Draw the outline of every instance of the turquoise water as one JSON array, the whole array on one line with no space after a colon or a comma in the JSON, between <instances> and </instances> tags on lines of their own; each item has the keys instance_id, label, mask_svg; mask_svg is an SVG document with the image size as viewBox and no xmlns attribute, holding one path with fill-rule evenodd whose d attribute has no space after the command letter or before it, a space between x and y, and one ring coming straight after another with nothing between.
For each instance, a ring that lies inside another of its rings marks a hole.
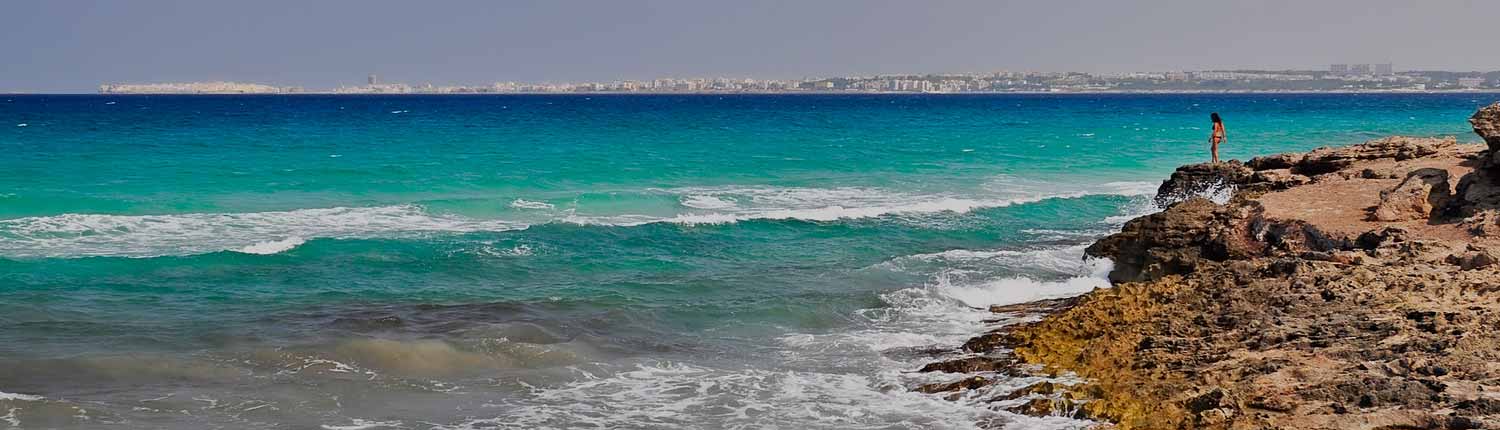
<instances>
[{"instance_id":1,"label":"turquoise water","mask_svg":"<svg viewBox=\"0 0 1500 430\"><path fill-rule=\"evenodd\" d=\"M1391 134L1454 135L1472 142L1465 118L1494 95L1450 95L520 96L0 96L0 394L0 426L81 428L967 428L983 423L1021 428L1067 428L1080 422L1014 416L977 400L948 401L907 391L915 384L959 378L910 372L984 328L978 307L1081 292L1107 284L1098 276L1107 263L1082 261L1082 247L1143 212L1156 183L1179 164L1206 160L1210 110L1226 117L1228 158L1351 143Z\"/></svg>"}]
</instances>

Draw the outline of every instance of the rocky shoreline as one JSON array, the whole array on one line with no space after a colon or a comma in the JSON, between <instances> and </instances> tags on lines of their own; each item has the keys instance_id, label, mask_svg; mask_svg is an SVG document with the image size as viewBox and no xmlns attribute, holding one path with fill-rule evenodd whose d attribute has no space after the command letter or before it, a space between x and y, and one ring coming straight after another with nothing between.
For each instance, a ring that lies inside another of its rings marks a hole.
<instances>
[{"instance_id":1,"label":"rocky shoreline","mask_svg":"<svg viewBox=\"0 0 1500 430\"><path fill-rule=\"evenodd\" d=\"M1136 219L1088 248L1088 256L1113 259L1112 287L1073 298L994 308L996 313L1046 315L984 333L961 346L962 358L928 364L919 371L967 374L963 379L917 387L919 391L957 396L992 384L992 375L1076 375L1079 384L1044 382L986 400L1007 403L1009 411L1036 416L1062 415L1096 420L1120 429L1500 429L1500 107L1498 103L1478 111L1470 121L1487 145L1461 145L1453 138L1390 137L1351 146L1256 158L1249 161L1182 166L1161 186L1157 199L1166 210ZM1197 196L1213 190L1229 190L1217 202Z\"/></svg>"}]
</instances>

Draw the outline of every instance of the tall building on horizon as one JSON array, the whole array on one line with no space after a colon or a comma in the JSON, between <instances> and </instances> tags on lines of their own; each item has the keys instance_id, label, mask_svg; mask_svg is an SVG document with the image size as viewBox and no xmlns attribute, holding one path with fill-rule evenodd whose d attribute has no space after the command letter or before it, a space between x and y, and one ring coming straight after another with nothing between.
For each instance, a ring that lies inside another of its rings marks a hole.
<instances>
[{"instance_id":1,"label":"tall building on horizon","mask_svg":"<svg viewBox=\"0 0 1500 430\"><path fill-rule=\"evenodd\" d=\"M1337 75L1341 75L1349 73L1349 64L1332 64L1329 68L1330 73Z\"/></svg>"},{"instance_id":2,"label":"tall building on horizon","mask_svg":"<svg viewBox=\"0 0 1500 430\"><path fill-rule=\"evenodd\" d=\"M1374 70L1375 74L1380 75L1389 75L1393 74L1393 64L1389 63L1382 63L1380 64L1374 64Z\"/></svg>"},{"instance_id":3,"label":"tall building on horizon","mask_svg":"<svg viewBox=\"0 0 1500 430\"><path fill-rule=\"evenodd\" d=\"M378 79L377 75L373 74L369 74L367 78L367 84L372 86L374 85L378 85Z\"/></svg>"}]
</instances>

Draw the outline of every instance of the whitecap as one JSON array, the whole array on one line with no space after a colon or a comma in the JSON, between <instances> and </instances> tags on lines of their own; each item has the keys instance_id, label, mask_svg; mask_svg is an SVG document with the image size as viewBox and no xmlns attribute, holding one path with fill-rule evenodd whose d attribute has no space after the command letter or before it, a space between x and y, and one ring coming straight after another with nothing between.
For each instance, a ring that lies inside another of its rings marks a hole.
<instances>
[{"instance_id":1,"label":"whitecap","mask_svg":"<svg viewBox=\"0 0 1500 430\"><path fill-rule=\"evenodd\" d=\"M29 395L25 394L11 393L0 391L0 401L40 401L45 399L44 397L36 395Z\"/></svg>"},{"instance_id":2,"label":"whitecap","mask_svg":"<svg viewBox=\"0 0 1500 430\"><path fill-rule=\"evenodd\" d=\"M499 248L488 245L483 246L476 251L479 254L498 257L524 257L534 255L534 250L530 245L524 244L519 244L509 248Z\"/></svg>"},{"instance_id":3,"label":"whitecap","mask_svg":"<svg viewBox=\"0 0 1500 430\"><path fill-rule=\"evenodd\" d=\"M689 195L681 198L681 204L686 207L698 209L723 209L735 207L736 205L732 199L723 198L711 195Z\"/></svg>"},{"instance_id":4,"label":"whitecap","mask_svg":"<svg viewBox=\"0 0 1500 430\"><path fill-rule=\"evenodd\" d=\"M26 123L20 123L16 124L16 127L26 127L30 124Z\"/></svg>"},{"instance_id":5,"label":"whitecap","mask_svg":"<svg viewBox=\"0 0 1500 430\"><path fill-rule=\"evenodd\" d=\"M524 229L528 225L501 220L481 220L452 215L431 214L415 204L375 207L302 209L289 211L239 213L200 213L161 215L68 214L0 220L0 257L54 257L69 258L95 256L146 257L198 254L225 251L267 250L293 244L287 239L266 245L266 238L335 239L403 238L435 233L459 233L485 231L506 231Z\"/></svg>"},{"instance_id":6,"label":"whitecap","mask_svg":"<svg viewBox=\"0 0 1500 430\"><path fill-rule=\"evenodd\" d=\"M975 284L954 284L944 276L935 288L944 296L958 300L968 306L979 308L986 308L993 305L1004 305L1022 303L1040 300L1073 296L1089 292L1099 288L1107 288L1111 286L1106 276L1112 266L1108 260L1093 260L1094 273L1087 276L1079 276L1061 280L1049 281L1023 277L1010 277L990 280Z\"/></svg>"},{"instance_id":7,"label":"whitecap","mask_svg":"<svg viewBox=\"0 0 1500 430\"><path fill-rule=\"evenodd\" d=\"M347 425L331 425L327 424L321 425L321 428L327 430L368 430L381 428L406 429L404 422L400 421L382 421L366 420L355 418Z\"/></svg>"},{"instance_id":8,"label":"whitecap","mask_svg":"<svg viewBox=\"0 0 1500 430\"><path fill-rule=\"evenodd\" d=\"M243 253L264 255L275 254L292 249L304 243L305 239L293 236L279 241L270 241L262 242L242 248L236 251Z\"/></svg>"},{"instance_id":9,"label":"whitecap","mask_svg":"<svg viewBox=\"0 0 1500 430\"><path fill-rule=\"evenodd\" d=\"M554 205L549 203L536 201L531 201L518 198L512 201L508 206L515 209L521 209L540 210L553 209Z\"/></svg>"}]
</instances>

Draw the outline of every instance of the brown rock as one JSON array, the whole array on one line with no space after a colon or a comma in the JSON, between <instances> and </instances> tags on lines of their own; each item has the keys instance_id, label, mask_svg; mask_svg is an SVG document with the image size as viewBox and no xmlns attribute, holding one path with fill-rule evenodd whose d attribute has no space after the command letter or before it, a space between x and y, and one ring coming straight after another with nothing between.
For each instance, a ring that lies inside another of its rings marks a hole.
<instances>
[{"instance_id":1,"label":"brown rock","mask_svg":"<svg viewBox=\"0 0 1500 430\"><path fill-rule=\"evenodd\" d=\"M1423 138L1394 136L1366 142L1362 144L1335 148L1325 147L1316 149L1310 152L1292 170L1303 175L1313 176L1336 172L1349 167L1358 161L1384 159L1406 160L1431 155L1458 145L1455 137L1434 138Z\"/></svg>"},{"instance_id":2,"label":"brown rock","mask_svg":"<svg viewBox=\"0 0 1500 430\"><path fill-rule=\"evenodd\" d=\"M1488 146L1491 154L1500 153L1500 102L1498 102L1479 109L1469 120L1475 133L1482 137Z\"/></svg>"},{"instance_id":3,"label":"brown rock","mask_svg":"<svg viewBox=\"0 0 1500 430\"><path fill-rule=\"evenodd\" d=\"M1500 255L1491 250L1479 247L1471 244L1465 251L1453 254L1449 256L1444 260L1450 264L1459 266L1463 270L1473 270L1486 268L1500 263Z\"/></svg>"},{"instance_id":4,"label":"brown rock","mask_svg":"<svg viewBox=\"0 0 1500 430\"><path fill-rule=\"evenodd\" d=\"M1065 399L1049 398L1034 398L1022 404L1008 408L1007 411L1018 414L1037 417L1058 416L1071 416L1070 412L1077 408L1073 402Z\"/></svg>"},{"instance_id":5,"label":"brown rock","mask_svg":"<svg viewBox=\"0 0 1500 430\"><path fill-rule=\"evenodd\" d=\"M982 357L969 357L965 358L940 362L930 363L922 367L918 372L971 373L989 371L1006 370L1010 365L1006 360L994 358Z\"/></svg>"},{"instance_id":6,"label":"brown rock","mask_svg":"<svg viewBox=\"0 0 1500 430\"><path fill-rule=\"evenodd\" d=\"M1298 153L1282 153L1273 155L1253 158L1246 164L1251 168L1257 171L1277 169L1289 169L1300 163L1303 159L1305 155Z\"/></svg>"},{"instance_id":7,"label":"brown rock","mask_svg":"<svg viewBox=\"0 0 1500 430\"><path fill-rule=\"evenodd\" d=\"M947 383L936 383L919 386L915 391L931 394L936 393L969 390L984 387L994 382L982 376L973 376L956 381Z\"/></svg>"},{"instance_id":8,"label":"brown rock","mask_svg":"<svg viewBox=\"0 0 1500 430\"><path fill-rule=\"evenodd\" d=\"M1472 215L1462 220L1460 224L1472 234L1483 237L1500 237L1500 210L1492 209L1486 209L1478 211Z\"/></svg>"},{"instance_id":9,"label":"brown rock","mask_svg":"<svg viewBox=\"0 0 1500 430\"><path fill-rule=\"evenodd\" d=\"M1158 188L1155 203L1161 208L1196 197L1203 197L1207 194L1224 190L1232 192L1234 188L1250 182L1253 170L1235 160L1221 163L1204 163L1181 166L1165 181Z\"/></svg>"},{"instance_id":10,"label":"brown rock","mask_svg":"<svg viewBox=\"0 0 1500 430\"><path fill-rule=\"evenodd\" d=\"M1311 178L1303 175L1293 173L1288 169L1257 170L1252 176L1251 183L1266 183L1269 189L1276 190L1285 189L1306 184L1311 182Z\"/></svg>"},{"instance_id":11,"label":"brown rock","mask_svg":"<svg viewBox=\"0 0 1500 430\"><path fill-rule=\"evenodd\" d=\"M1110 258L1115 264L1109 276L1112 281L1119 282L1154 279L1167 275L1185 273L1192 270L1202 258L1202 248L1208 234L1207 222L1214 218L1213 214L1219 206L1203 198L1193 198L1172 206L1164 211L1127 222L1120 233L1102 239L1085 249L1089 256Z\"/></svg>"},{"instance_id":12,"label":"brown rock","mask_svg":"<svg viewBox=\"0 0 1500 430\"><path fill-rule=\"evenodd\" d=\"M1381 193L1381 199L1372 216L1374 220L1391 222L1424 219L1431 217L1436 212L1446 207L1452 196L1448 180L1449 174L1445 169L1425 168L1411 172L1404 181L1396 187Z\"/></svg>"}]
</instances>

